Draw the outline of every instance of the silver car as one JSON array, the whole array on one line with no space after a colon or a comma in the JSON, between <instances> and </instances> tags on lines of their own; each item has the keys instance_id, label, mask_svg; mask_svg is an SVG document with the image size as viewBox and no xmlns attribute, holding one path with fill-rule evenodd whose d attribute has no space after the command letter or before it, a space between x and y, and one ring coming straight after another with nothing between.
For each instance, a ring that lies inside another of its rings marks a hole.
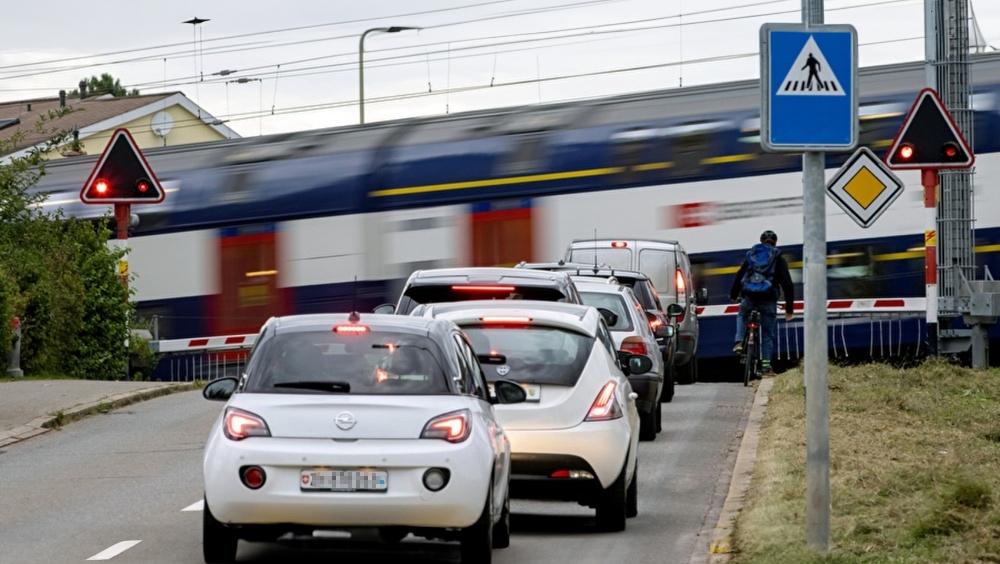
<instances>
[{"instance_id":1,"label":"silver car","mask_svg":"<svg viewBox=\"0 0 1000 564\"><path fill-rule=\"evenodd\" d=\"M614 278L600 279L573 276L573 280L584 304L596 308L604 317L616 349L620 352L650 357L653 362L649 371L628 376L632 388L638 395L636 402L640 417L640 440L654 440L661 427L661 415L660 402L664 387L664 362L658 348L658 344L649 324L645 313L631 289L618 283Z\"/></svg>"}]
</instances>

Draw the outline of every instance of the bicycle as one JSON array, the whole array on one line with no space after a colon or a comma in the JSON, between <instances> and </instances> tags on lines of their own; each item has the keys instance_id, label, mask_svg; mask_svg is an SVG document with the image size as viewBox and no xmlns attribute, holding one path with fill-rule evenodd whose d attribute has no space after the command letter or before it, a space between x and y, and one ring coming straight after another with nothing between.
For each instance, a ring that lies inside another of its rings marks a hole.
<instances>
[{"instance_id":1,"label":"bicycle","mask_svg":"<svg viewBox=\"0 0 1000 564\"><path fill-rule=\"evenodd\" d=\"M743 344L743 351L742 362L744 365L744 386L749 386L750 379L758 379L761 375L761 333L760 312L754 308L750 313L749 317L746 323L746 329Z\"/></svg>"}]
</instances>

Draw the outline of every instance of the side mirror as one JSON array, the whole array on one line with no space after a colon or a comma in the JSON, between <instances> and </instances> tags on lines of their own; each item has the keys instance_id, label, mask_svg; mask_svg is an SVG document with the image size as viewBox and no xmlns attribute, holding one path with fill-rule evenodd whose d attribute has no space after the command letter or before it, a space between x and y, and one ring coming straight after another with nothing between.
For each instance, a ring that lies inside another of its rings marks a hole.
<instances>
[{"instance_id":1,"label":"side mirror","mask_svg":"<svg viewBox=\"0 0 1000 564\"><path fill-rule=\"evenodd\" d=\"M679 304L674 303L669 305L666 310L667 316L671 318L678 318L684 315L685 308Z\"/></svg>"},{"instance_id":2,"label":"side mirror","mask_svg":"<svg viewBox=\"0 0 1000 564\"><path fill-rule=\"evenodd\" d=\"M520 385L513 381L500 379L493 383L493 392L491 399L494 403L503 405L521 403L527 400L527 393Z\"/></svg>"},{"instance_id":3,"label":"side mirror","mask_svg":"<svg viewBox=\"0 0 1000 564\"><path fill-rule=\"evenodd\" d=\"M707 305L709 300L709 294L708 289L703 287L698 290L696 294L696 305Z\"/></svg>"},{"instance_id":4,"label":"side mirror","mask_svg":"<svg viewBox=\"0 0 1000 564\"><path fill-rule=\"evenodd\" d=\"M373 313L380 314L391 314L395 313L395 305L390 303L387 303L376 306L373 310Z\"/></svg>"},{"instance_id":5,"label":"side mirror","mask_svg":"<svg viewBox=\"0 0 1000 564\"><path fill-rule=\"evenodd\" d=\"M660 337L662 332L662 337L668 339L675 337L676 331L675 326L671 325L664 325L659 328L656 336Z\"/></svg>"},{"instance_id":6,"label":"side mirror","mask_svg":"<svg viewBox=\"0 0 1000 564\"><path fill-rule=\"evenodd\" d=\"M505 355L494 353L489 354L483 354L477 355L480 364L493 365L503 365L507 364L507 358Z\"/></svg>"},{"instance_id":7,"label":"side mirror","mask_svg":"<svg viewBox=\"0 0 1000 564\"><path fill-rule=\"evenodd\" d=\"M613 312L605 308L597 308L598 311L602 316L606 324L610 327L616 325L618 320L618 316Z\"/></svg>"},{"instance_id":8,"label":"side mirror","mask_svg":"<svg viewBox=\"0 0 1000 564\"><path fill-rule=\"evenodd\" d=\"M223 377L209 382L203 389L203 398L215 401L227 401L235 391L239 381L233 377Z\"/></svg>"},{"instance_id":9,"label":"side mirror","mask_svg":"<svg viewBox=\"0 0 1000 564\"><path fill-rule=\"evenodd\" d=\"M623 371L627 375L643 374L649 372L653 367L653 362L648 356L631 354L619 351L619 358Z\"/></svg>"}]
</instances>

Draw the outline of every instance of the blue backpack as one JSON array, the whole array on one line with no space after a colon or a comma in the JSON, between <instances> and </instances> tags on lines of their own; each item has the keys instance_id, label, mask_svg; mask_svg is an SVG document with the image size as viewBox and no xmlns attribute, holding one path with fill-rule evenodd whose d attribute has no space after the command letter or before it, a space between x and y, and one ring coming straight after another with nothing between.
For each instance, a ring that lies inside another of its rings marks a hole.
<instances>
[{"instance_id":1,"label":"blue backpack","mask_svg":"<svg viewBox=\"0 0 1000 564\"><path fill-rule=\"evenodd\" d=\"M762 243L754 245L747 253L746 260L748 267L742 279L743 293L751 297L758 296L774 296L775 292L774 283L774 276L776 260L781 253L776 247Z\"/></svg>"}]
</instances>

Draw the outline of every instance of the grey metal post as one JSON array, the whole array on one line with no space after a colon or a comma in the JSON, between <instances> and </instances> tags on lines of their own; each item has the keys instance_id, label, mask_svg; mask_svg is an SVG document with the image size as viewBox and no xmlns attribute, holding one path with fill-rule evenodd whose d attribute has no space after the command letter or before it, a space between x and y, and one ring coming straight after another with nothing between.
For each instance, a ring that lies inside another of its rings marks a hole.
<instances>
[{"instance_id":1,"label":"grey metal post","mask_svg":"<svg viewBox=\"0 0 1000 564\"><path fill-rule=\"evenodd\" d=\"M23 371L20 367L20 354L22 331L20 321L15 318L13 329L14 340L8 355L8 361L6 373L8 377L20 378L24 376Z\"/></svg>"},{"instance_id":2,"label":"grey metal post","mask_svg":"<svg viewBox=\"0 0 1000 564\"><path fill-rule=\"evenodd\" d=\"M359 41L359 124L365 124L364 109L364 42L367 35L374 32L395 33L408 30L420 30L420 27L406 26L393 26L389 27L380 27L368 29L361 34Z\"/></svg>"},{"instance_id":3,"label":"grey metal post","mask_svg":"<svg viewBox=\"0 0 1000 564\"><path fill-rule=\"evenodd\" d=\"M828 363L826 342L828 333L826 311L827 292L826 265L825 161L823 152L807 152L803 154L804 288L804 305L806 408L806 442L807 448L806 481L806 535L808 547L819 552L825 552L829 549L830 516L828 395L827 377ZM824 24L823 0L802 0L802 22L808 26Z\"/></svg>"}]
</instances>

